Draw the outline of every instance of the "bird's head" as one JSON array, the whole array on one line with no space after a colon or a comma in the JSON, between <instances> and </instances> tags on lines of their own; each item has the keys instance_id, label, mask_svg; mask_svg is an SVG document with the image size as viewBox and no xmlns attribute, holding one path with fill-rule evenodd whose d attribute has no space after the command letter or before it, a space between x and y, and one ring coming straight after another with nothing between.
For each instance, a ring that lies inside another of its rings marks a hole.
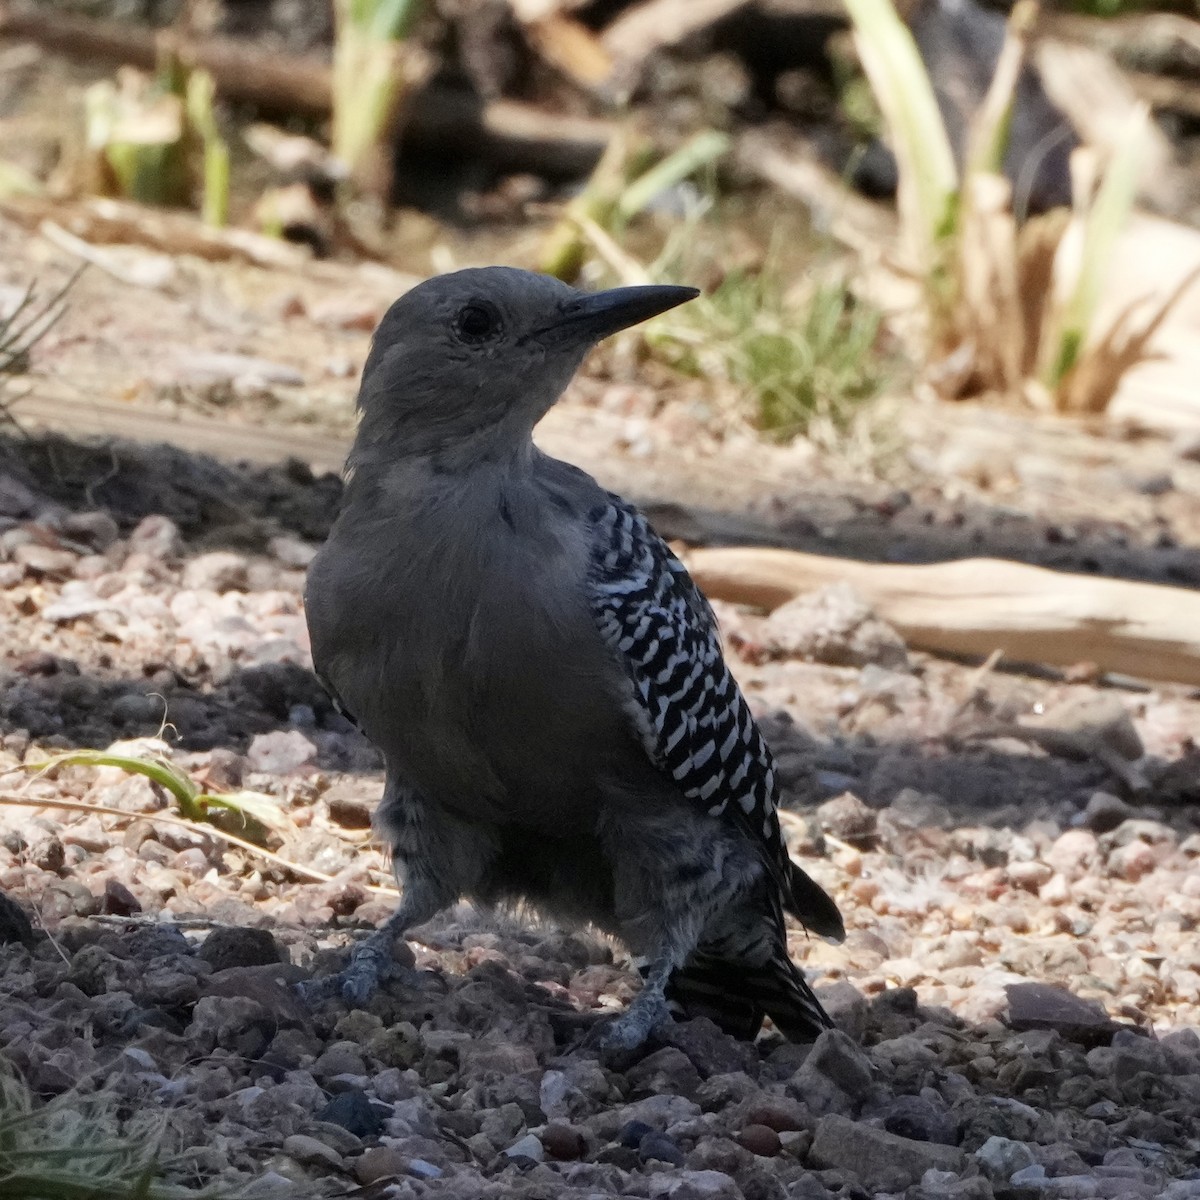
<instances>
[{"instance_id":1,"label":"bird's head","mask_svg":"<svg viewBox=\"0 0 1200 1200\"><path fill-rule=\"evenodd\" d=\"M650 285L586 293L547 276L511 268L489 267L463 270L429 279L395 300L378 327L364 370L358 401L361 419L355 454L358 463L462 451L489 456L503 454L526 443L534 426L561 394L588 350L603 338L696 297L695 288Z\"/></svg>"}]
</instances>

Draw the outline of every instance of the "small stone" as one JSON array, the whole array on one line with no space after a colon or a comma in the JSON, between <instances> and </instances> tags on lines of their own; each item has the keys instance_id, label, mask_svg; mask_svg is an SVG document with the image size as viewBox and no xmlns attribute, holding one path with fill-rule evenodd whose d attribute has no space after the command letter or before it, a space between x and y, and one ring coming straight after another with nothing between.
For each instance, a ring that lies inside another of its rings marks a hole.
<instances>
[{"instance_id":1,"label":"small stone","mask_svg":"<svg viewBox=\"0 0 1200 1200\"><path fill-rule=\"evenodd\" d=\"M1008 1001L1008 1023L1014 1030L1055 1030L1068 1039L1094 1042L1112 1032L1113 1024L1107 1014L1098 1004L1078 998L1062 988L1040 983L1007 984L1005 991Z\"/></svg>"},{"instance_id":2,"label":"small stone","mask_svg":"<svg viewBox=\"0 0 1200 1200\"><path fill-rule=\"evenodd\" d=\"M107 914L123 917L128 917L142 910L142 904L125 885L115 878L110 877L105 882L104 893L102 903L102 911Z\"/></svg>"},{"instance_id":3,"label":"small stone","mask_svg":"<svg viewBox=\"0 0 1200 1200\"><path fill-rule=\"evenodd\" d=\"M668 1163L673 1166L682 1166L686 1157L675 1141L663 1133L652 1130L639 1141L637 1148L638 1157L644 1162L655 1160Z\"/></svg>"},{"instance_id":4,"label":"small stone","mask_svg":"<svg viewBox=\"0 0 1200 1200\"><path fill-rule=\"evenodd\" d=\"M653 1132L654 1128L645 1121L637 1120L631 1120L622 1126L617 1133L617 1140L620 1145L636 1150L644 1137Z\"/></svg>"},{"instance_id":5,"label":"small stone","mask_svg":"<svg viewBox=\"0 0 1200 1200\"><path fill-rule=\"evenodd\" d=\"M179 558L184 552L184 543L178 527L169 518L159 515L151 515L143 519L130 534L129 541L130 551L145 554L151 559L160 560Z\"/></svg>"},{"instance_id":6,"label":"small stone","mask_svg":"<svg viewBox=\"0 0 1200 1200\"><path fill-rule=\"evenodd\" d=\"M764 1126L778 1133L807 1130L813 1126L813 1116L801 1102L784 1097L773 1097L753 1105L746 1112L746 1124Z\"/></svg>"},{"instance_id":7,"label":"small stone","mask_svg":"<svg viewBox=\"0 0 1200 1200\"><path fill-rule=\"evenodd\" d=\"M1052 868L1043 862L1031 861L1018 861L1009 864L1006 871L1009 882L1014 886L1030 892L1037 892L1040 887L1051 879L1054 873Z\"/></svg>"},{"instance_id":8,"label":"small stone","mask_svg":"<svg viewBox=\"0 0 1200 1200\"><path fill-rule=\"evenodd\" d=\"M847 791L819 806L816 811L817 821L823 832L855 845L865 845L874 841L877 833L877 813L852 792Z\"/></svg>"},{"instance_id":9,"label":"small stone","mask_svg":"<svg viewBox=\"0 0 1200 1200\"><path fill-rule=\"evenodd\" d=\"M1090 869L1100 856L1099 843L1095 834L1089 830L1077 829L1067 831L1057 838L1045 854L1044 859L1055 870L1063 874L1068 881L1078 879Z\"/></svg>"},{"instance_id":10,"label":"small stone","mask_svg":"<svg viewBox=\"0 0 1200 1200\"><path fill-rule=\"evenodd\" d=\"M669 1045L685 1055L701 1079L706 1079L713 1075L756 1070L757 1057L752 1046L725 1033L710 1018L698 1017L690 1020L673 1022L660 1036Z\"/></svg>"},{"instance_id":11,"label":"small stone","mask_svg":"<svg viewBox=\"0 0 1200 1200\"><path fill-rule=\"evenodd\" d=\"M800 596L776 608L763 624L762 637L764 647L773 656L795 658L837 666L862 666L873 664L892 670L905 670L909 663L904 642L894 630L876 616L861 596L849 584L839 583Z\"/></svg>"},{"instance_id":12,"label":"small stone","mask_svg":"<svg viewBox=\"0 0 1200 1200\"><path fill-rule=\"evenodd\" d=\"M269 733L257 735L252 741L246 755L248 765L252 770L270 774L287 774L299 770L316 760L318 753L317 747L297 730L276 730Z\"/></svg>"},{"instance_id":13,"label":"small stone","mask_svg":"<svg viewBox=\"0 0 1200 1200\"><path fill-rule=\"evenodd\" d=\"M444 1173L442 1168L421 1158L411 1158L408 1164L408 1173L420 1179L439 1179Z\"/></svg>"},{"instance_id":14,"label":"small stone","mask_svg":"<svg viewBox=\"0 0 1200 1200\"><path fill-rule=\"evenodd\" d=\"M1126 820L1135 815L1135 810L1118 797L1107 792L1096 791L1089 799L1081 818L1083 826L1098 834L1103 834L1114 830Z\"/></svg>"},{"instance_id":15,"label":"small stone","mask_svg":"<svg viewBox=\"0 0 1200 1200\"><path fill-rule=\"evenodd\" d=\"M1038 893L1039 897L1045 904L1058 906L1068 903L1071 898L1070 886L1061 874L1054 873L1046 883L1040 888Z\"/></svg>"},{"instance_id":16,"label":"small stone","mask_svg":"<svg viewBox=\"0 0 1200 1200\"><path fill-rule=\"evenodd\" d=\"M182 580L183 586L188 589L221 593L246 589L248 564L244 557L230 551L214 551L191 559L184 568Z\"/></svg>"},{"instance_id":17,"label":"small stone","mask_svg":"<svg viewBox=\"0 0 1200 1200\"><path fill-rule=\"evenodd\" d=\"M887 1131L909 1139L948 1145L957 1144L957 1122L935 1092L932 1098L922 1095L897 1095L888 1103L882 1114L884 1127Z\"/></svg>"},{"instance_id":18,"label":"small stone","mask_svg":"<svg viewBox=\"0 0 1200 1200\"><path fill-rule=\"evenodd\" d=\"M343 1075L356 1076L367 1076L367 1069L364 1059L356 1046L352 1042L332 1042L316 1060L311 1069L313 1075L320 1081ZM325 1116L321 1119L333 1121L333 1116Z\"/></svg>"},{"instance_id":19,"label":"small stone","mask_svg":"<svg viewBox=\"0 0 1200 1200\"><path fill-rule=\"evenodd\" d=\"M1040 1164L1033 1163L1014 1172L1009 1181L1010 1185L1016 1188L1027 1188L1043 1190L1048 1182L1046 1168Z\"/></svg>"},{"instance_id":20,"label":"small stone","mask_svg":"<svg viewBox=\"0 0 1200 1200\"><path fill-rule=\"evenodd\" d=\"M810 1156L812 1162L823 1167L851 1170L868 1190L901 1191L918 1182L929 1168L961 1173L966 1157L960 1148L908 1139L837 1114L822 1117L817 1126Z\"/></svg>"},{"instance_id":21,"label":"small stone","mask_svg":"<svg viewBox=\"0 0 1200 1200\"><path fill-rule=\"evenodd\" d=\"M109 513L102 511L92 511L68 514L62 524L63 534L73 539L82 541L94 550L103 551L109 548L120 538L120 528Z\"/></svg>"},{"instance_id":22,"label":"small stone","mask_svg":"<svg viewBox=\"0 0 1200 1200\"><path fill-rule=\"evenodd\" d=\"M303 1134L293 1134L284 1139L281 1147L284 1153L302 1164L330 1169L340 1172L344 1169L343 1160L339 1154L320 1140Z\"/></svg>"},{"instance_id":23,"label":"small stone","mask_svg":"<svg viewBox=\"0 0 1200 1200\"><path fill-rule=\"evenodd\" d=\"M545 1150L552 1158L562 1161L572 1161L582 1157L586 1149L586 1140L576 1128L560 1123L553 1123L546 1126L540 1139Z\"/></svg>"},{"instance_id":24,"label":"small stone","mask_svg":"<svg viewBox=\"0 0 1200 1200\"><path fill-rule=\"evenodd\" d=\"M360 1088L350 1088L335 1096L318 1114L318 1119L338 1126L360 1138L379 1136L383 1129L383 1122L387 1112L386 1107L375 1103Z\"/></svg>"},{"instance_id":25,"label":"small stone","mask_svg":"<svg viewBox=\"0 0 1200 1200\"><path fill-rule=\"evenodd\" d=\"M325 798L329 811L330 819L344 829L367 829L371 827L372 803L365 798L357 796L327 794Z\"/></svg>"},{"instance_id":26,"label":"small stone","mask_svg":"<svg viewBox=\"0 0 1200 1200\"><path fill-rule=\"evenodd\" d=\"M230 968L260 966L284 962L286 958L271 932L265 929L219 926L210 932L198 951L199 957L210 964L215 972Z\"/></svg>"},{"instance_id":27,"label":"small stone","mask_svg":"<svg viewBox=\"0 0 1200 1200\"><path fill-rule=\"evenodd\" d=\"M1158 862L1158 856L1150 845L1141 841L1133 841L1114 850L1108 859L1108 869L1114 875L1129 882L1136 882L1156 869Z\"/></svg>"},{"instance_id":28,"label":"small stone","mask_svg":"<svg viewBox=\"0 0 1200 1200\"><path fill-rule=\"evenodd\" d=\"M511 1159L525 1158L538 1163L544 1160L544 1148L542 1143L535 1134L527 1134L504 1150L504 1155Z\"/></svg>"},{"instance_id":29,"label":"small stone","mask_svg":"<svg viewBox=\"0 0 1200 1200\"><path fill-rule=\"evenodd\" d=\"M649 1200L741 1200L744 1194L732 1177L724 1172L709 1170L681 1170L656 1174L650 1177L648 1192Z\"/></svg>"},{"instance_id":30,"label":"small stone","mask_svg":"<svg viewBox=\"0 0 1200 1200\"><path fill-rule=\"evenodd\" d=\"M815 989L818 998L836 1027L857 1043L861 1043L866 1030L868 1007L866 997L850 981L842 979Z\"/></svg>"},{"instance_id":31,"label":"small stone","mask_svg":"<svg viewBox=\"0 0 1200 1200\"><path fill-rule=\"evenodd\" d=\"M1025 1143L1007 1138L993 1135L975 1152L975 1157L984 1171L993 1179L1009 1181L1014 1173L1033 1164L1036 1160L1032 1151Z\"/></svg>"},{"instance_id":32,"label":"small stone","mask_svg":"<svg viewBox=\"0 0 1200 1200\"><path fill-rule=\"evenodd\" d=\"M354 1161L353 1172L357 1181L365 1187L381 1181L401 1177L407 1174L409 1158L391 1147L380 1146L369 1149Z\"/></svg>"},{"instance_id":33,"label":"small stone","mask_svg":"<svg viewBox=\"0 0 1200 1200\"><path fill-rule=\"evenodd\" d=\"M661 1094L681 1095L690 1098L696 1094L701 1082L700 1075L691 1061L680 1049L668 1046L645 1057L625 1071L633 1096L648 1094L654 1095Z\"/></svg>"},{"instance_id":34,"label":"small stone","mask_svg":"<svg viewBox=\"0 0 1200 1200\"><path fill-rule=\"evenodd\" d=\"M71 577L78 557L69 551L61 549L57 549L34 542L16 546L12 556L14 561L25 568L27 573L37 578L47 578L64 580Z\"/></svg>"},{"instance_id":35,"label":"small stone","mask_svg":"<svg viewBox=\"0 0 1200 1200\"><path fill-rule=\"evenodd\" d=\"M848 1036L840 1030L825 1030L818 1037L799 1072L796 1089L801 1098L804 1093L803 1077L818 1074L823 1076L852 1098L861 1098L872 1085L874 1077L870 1061Z\"/></svg>"},{"instance_id":36,"label":"small stone","mask_svg":"<svg viewBox=\"0 0 1200 1200\"><path fill-rule=\"evenodd\" d=\"M748 1124L738 1135L737 1140L744 1148L756 1155L766 1157L773 1157L780 1152L781 1144L778 1132L769 1126L761 1124Z\"/></svg>"}]
</instances>

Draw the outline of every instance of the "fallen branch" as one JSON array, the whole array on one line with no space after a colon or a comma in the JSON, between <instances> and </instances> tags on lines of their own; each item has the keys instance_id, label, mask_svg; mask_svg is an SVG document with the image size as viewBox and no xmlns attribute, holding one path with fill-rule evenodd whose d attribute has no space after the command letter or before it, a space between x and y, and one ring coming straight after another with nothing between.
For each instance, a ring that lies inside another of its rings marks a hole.
<instances>
[{"instance_id":1,"label":"fallen branch","mask_svg":"<svg viewBox=\"0 0 1200 1200\"><path fill-rule=\"evenodd\" d=\"M185 67L209 71L220 97L277 112L323 116L332 110L331 68L315 58L259 50L229 38L185 38L172 31L154 31L38 9L15 12L0 4L0 38L29 40L49 51L92 64L99 60L153 70L165 48ZM589 174L612 133L610 124L600 120L543 111L533 106L509 100L483 102L462 88L429 87L406 108L403 134L408 145L450 153L466 153L516 171L533 171L560 179Z\"/></svg>"},{"instance_id":2,"label":"fallen branch","mask_svg":"<svg viewBox=\"0 0 1200 1200\"><path fill-rule=\"evenodd\" d=\"M81 245L138 245L170 256L187 254L210 261L239 260L270 268L303 269L312 259L308 249L244 229L208 227L187 213L153 209L101 197L72 202L27 196L0 200L0 214L28 230L41 232L61 248L89 261L97 262ZM150 278L136 280L138 286L153 286ZM113 274L110 263L103 268Z\"/></svg>"},{"instance_id":3,"label":"fallen branch","mask_svg":"<svg viewBox=\"0 0 1200 1200\"><path fill-rule=\"evenodd\" d=\"M913 648L939 653L985 657L999 650L1008 661L1068 666L1088 661L1104 671L1193 685L1200 685L1200 595L1195 591L1146 583L1073 575L1004 560L972 559L925 565L875 564L769 548L699 549L688 556L688 566L700 587L712 598L773 609L802 593L837 582L848 582Z\"/></svg>"}]
</instances>

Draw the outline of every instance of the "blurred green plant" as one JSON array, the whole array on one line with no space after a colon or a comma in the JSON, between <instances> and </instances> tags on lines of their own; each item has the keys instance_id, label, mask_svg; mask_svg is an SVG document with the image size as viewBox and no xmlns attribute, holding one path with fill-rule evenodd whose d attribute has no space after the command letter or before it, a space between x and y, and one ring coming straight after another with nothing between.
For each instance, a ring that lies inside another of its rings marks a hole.
<instances>
[{"instance_id":1,"label":"blurred green plant","mask_svg":"<svg viewBox=\"0 0 1200 1200\"><path fill-rule=\"evenodd\" d=\"M30 283L10 311L0 316L0 417L14 426L18 425L10 408L20 397L8 395L9 382L15 377L26 374L30 368L30 356L34 347L65 314L68 294L84 268L80 267L57 289L44 298L40 296L35 283Z\"/></svg>"},{"instance_id":2,"label":"blurred green plant","mask_svg":"<svg viewBox=\"0 0 1200 1200\"><path fill-rule=\"evenodd\" d=\"M0 161L0 199L18 196L35 196L44 194L45 188L39 179L19 164L7 161Z\"/></svg>"},{"instance_id":3,"label":"blurred green plant","mask_svg":"<svg viewBox=\"0 0 1200 1200\"><path fill-rule=\"evenodd\" d=\"M230 154L228 145L219 132L214 112L215 82L209 71L193 70L188 76L185 88L185 108L190 128L200 140L202 152L202 191L201 214L205 223L214 227L222 227L228 223L230 180Z\"/></svg>"},{"instance_id":4,"label":"blurred green plant","mask_svg":"<svg viewBox=\"0 0 1200 1200\"><path fill-rule=\"evenodd\" d=\"M67 297L83 268L73 273L64 284L44 299L40 297L35 283L29 284L17 302L8 313L0 317L0 377L24 374L28 371L30 352L65 313Z\"/></svg>"},{"instance_id":5,"label":"blurred green plant","mask_svg":"<svg viewBox=\"0 0 1200 1200\"><path fill-rule=\"evenodd\" d=\"M332 150L358 185L382 195L382 145L422 65L413 54L406 53L406 40L422 11L423 0L334 0L335 32L332 72L333 107Z\"/></svg>"},{"instance_id":6,"label":"blurred green plant","mask_svg":"<svg viewBox=\"0 0 1200 1200\"><path fill-rule=\"evenodd\" d=\"M924 307L930 382L947 396L1002 393L1065 412L1099 412L1108 405L1125 371L1146 355L1149 340L1191 277L1164 301L1135 314L1142 301L1126 307L1105 331L1095 330L1095 315L1116 238L1133 205L1148 114L1142 106L1135 110L1094 187L1084 182L1077 151L1074 209L1053 211L1018 224L1002 166L1009 141L1015 93L1037 11L1036 0L1020 0L1014 8L989 89L972 125L962 172L956 165L930 80L911 34L889 0L846 0L861 62L887 124L899 171L898 203L903 245L914 267Z\"/></svg>"},{"instance_id":7,"label":"blurred green plant","mask_svg":"<svg viewBox=\"0 0 1200 1200\"><path fill-rule=\"evenodd\" d=\"M879 395L898 369L897 361L883 350L883 317L879 309L855 297L843 275L816 282L800 296L789 296L776 273L749 270L730 273L715 289L680 310L676 319L663 322L655 343L674 366L695 374L728 381L747 397L757 428L783 441L805 433L819 420L841 429L854 413Z\"/></svg>"},{"instance_id":8,"label":"blurred green plant","mask_svg":"<svg viewBox=\"0 0 1200 1200\"><path fill-rule=\"evenodd\" d=\"M661 194L714 165L729 149L732 141L726 134L713 130L702 131L655 163L652 145L627 127L615 133L582 192L567 205L560 220L545 238L538 262L538 270L569 282L577 280L591 251L595 250L595 232L620 239L628 224Z\"/></svg>"},{"instance_id":9,"label":"blurred green plant","mask_svg":"<svg viewBox=\"0 0 1200 1200\"><path fill-rule=\"evenodd\" d=\"M86 1095L74 1090L42 1104L0 1057L0 1195L6 1200L183 1200L184 1196L197 1200L201 1193L156 1183L160 1175L159 1152L162 1120L145 1112L133 1120L122 1120L118 1113L124 1102L116 1095L102 1090Z\"/></svg>"},{"instance_id":10,"label":"blurred green plant","mask_svg":"<svg viewBox=\"0 0 1200 1200\"><path fill-rule=\"evenodd\" d=\"M227 221L230 180L228 147L218 130L214 112L215 83L206 70L185 71L175 60L165 59L153 77L125 66L118 71L116 80L100 80L85 91L85 117L89 191L157 206L189 206L199 191L201 212L209 224L222 225Z\"/></svg>"},{"instance_id":11,"label":"blurred green plant","mask_svg":"<svg viewBox=\"0 0 1200 1200\"><path fill-rule=\"evenodd\" d=\"M66 766L113 767L130 774L142 775L171 796L182 818L198 822L210 822L223 829L233 831L250 841L262 845L268 838L268 831L289 832L294 826L274 798L263 793L244 790L226 793L206 792L163 753L125 753L89 749L66 752L40 762L26 764L24 769L40 773Z\"/></svg>"},{"instance_id":12,"label":"blurred green plant","mask_svg":"<svg viewBox=\"0 0 1200 1200\"><path fill-rule=\"evenodd\" d=\"M1071 7L1080 14L1102 18L1111 18L1145 12L1151 5L1145 0L1073 0Z\"/></svg>"}]
</instances>

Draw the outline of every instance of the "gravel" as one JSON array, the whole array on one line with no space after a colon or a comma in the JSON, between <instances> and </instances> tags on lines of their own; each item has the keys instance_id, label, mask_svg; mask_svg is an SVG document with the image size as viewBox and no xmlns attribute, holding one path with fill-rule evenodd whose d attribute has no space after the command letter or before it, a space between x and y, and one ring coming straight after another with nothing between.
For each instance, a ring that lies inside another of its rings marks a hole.
<instances>
[{"instance_id":1,"label":"gravel","mask_svg":"<svg viewBox=\"0 0 1200 1200\"><path fill-rule=\"evenodd\" d=\"M129 1118L153 1108L164 1118L164 1158L176 1179L277 1196L349 1194L475 1199L621 1196L766 1200L877 1196L1027 1200L1085 1197L1200 1197L1200 956L1200 844L1194 746L1200 703L1182 690L1117 690L941 663L905 649L874 619L837 594L788 613L786 626L717 606L747 656L733 662L778 754L791 846L844 909L849 937L837 948L796 931L792 943L838 1026L807 1047L768 1034L746 1046L699 1019L665 1030L631 1062L596 1061L576 1048L591 1023L629 1002L639 979L618 948L599 937L457 908L417 934L402 977L356 1012L334 997L309 1008L293 985L343 962L346 946L390 911L388 864L365 830L381 784L376 755L333 709L309 671L301 601L303 568L331 515L337 489L292 467L260 473L232 514L202 460L143 451L145 467L89 503L47 485L32 460L0 477L10 516L0 537L0 773L31 805L0 808L0 1046L39 1096L106 1088ZM56 749L113 745L165 755L209 790L248 788L272 798L259 835L283 860L265 859L215 834L160 822L167 800L145 778L80 766L26 772ZM1052 730L1117 729L1133 774L1040 734L1050 713ZM122 813L34 807L60 799Z\"/></svg>"}]
</instances>

